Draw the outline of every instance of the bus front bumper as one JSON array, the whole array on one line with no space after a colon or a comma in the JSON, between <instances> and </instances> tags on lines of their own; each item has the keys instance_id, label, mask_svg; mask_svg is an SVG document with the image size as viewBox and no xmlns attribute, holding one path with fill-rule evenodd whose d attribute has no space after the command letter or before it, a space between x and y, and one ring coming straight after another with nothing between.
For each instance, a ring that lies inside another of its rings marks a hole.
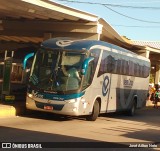
<instances>
[{"instance_id":1,"label":"bus front bumper","mask_svg":"<svg viewBox=\"0 0 160 151\"><path fill-rule=\"evenodd\" d=\"M87 106L87 102L85 102L85 100L80 97L80 98L73 99L65 101L62 101L60 102L52 100L52 104L49 100L36 100L31 98L27 96L26 103L26 107L27 109L40 111L53 113L67 115L76 116L85 115L89 114L86 111Z\"/></svg>"}]
</instances>

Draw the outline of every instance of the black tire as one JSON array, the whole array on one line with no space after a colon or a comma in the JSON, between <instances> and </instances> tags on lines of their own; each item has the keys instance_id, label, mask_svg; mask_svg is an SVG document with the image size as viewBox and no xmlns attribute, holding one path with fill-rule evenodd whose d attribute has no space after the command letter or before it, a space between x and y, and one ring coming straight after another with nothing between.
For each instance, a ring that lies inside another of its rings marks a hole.
<instances>
[{"instance_id":1,"label":"black tire","mask_svg":"<svg viewBox=\"0 0 160 151\"><path fill-rule=\"evenodd\" d=\"M25 106L24 113L25 116L34 115L33 111L34 113L34 111L26 108Z\"/></svg>"},{"instance_id":2,"label":"black tire","mask_svg":"<svg viewBox=\"0 0 160 151\"><path fill-rule=\"evenodd\" d=\"M134 101L131 107L128 111L127 114L130 116L134 116L135 115L136 107L137 105L135 101Z\"/></svg>"},{"instance_id":3,"label":"black tire","mask_svg":"<svg viewBox=\"0 0 160 151\"><path fill-rule=\"evenodd\" d=\"M86 119L86 120L91 121L95 121L97 118L99 114L100 110L100 106L98 101L96 100L93 107L92 114L87 116Z\"/></svg>"}]
</instances>

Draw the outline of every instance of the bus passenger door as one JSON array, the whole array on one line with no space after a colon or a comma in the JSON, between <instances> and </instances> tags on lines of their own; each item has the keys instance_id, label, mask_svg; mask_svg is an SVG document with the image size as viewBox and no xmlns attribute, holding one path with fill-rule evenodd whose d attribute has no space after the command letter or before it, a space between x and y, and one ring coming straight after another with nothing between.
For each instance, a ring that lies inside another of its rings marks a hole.
<instances>
[{"instance_id":1,"label":"bus passenger door","mask_svg":"<svg viewBox=\"0 0 160 151\"><path fill-rule=\"evenodd\" d=\"M102 58L101 59L100 66L98 74L98 76L100 79L102 87L101 88L102 99L101 112L115 111L116 105L116 101L112 98L110 97L110 93L112 93L111 85L113 68L114 66L114 58L111 52L112 51L103 50Z\"/></svg>"}]
</instances>

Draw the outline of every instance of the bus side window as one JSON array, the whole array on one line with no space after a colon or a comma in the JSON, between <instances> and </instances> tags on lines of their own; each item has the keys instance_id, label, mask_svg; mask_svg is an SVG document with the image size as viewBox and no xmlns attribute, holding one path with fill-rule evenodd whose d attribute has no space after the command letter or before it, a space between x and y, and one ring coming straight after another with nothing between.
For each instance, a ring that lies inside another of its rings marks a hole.
<instances>
[{"instance_id":1,"label":"bus side window","mask_svg":"<svg viewBox=\"0 0 160 151\"><path fill-rule=\"evenodd\" d=\"M96 70L97 64L99 59L100 51L102 50L97 49L93 49L91 50L90 51L90 56L93 57L94 57L94 62L93 60L94 64L94 70Z\"/></svg>"},{"instance_id":2,"label":"bus side window","mask_svg":"<svg viewBox=\"0 0 160 151\"><path fill-rule=\"evenodd\" d=\"M143 67L144 71L143 73L143 77L146 78L148 77L150 72L150 68L144 65Z\"/></svg>"},{"instance_id":3,"label":"bus side window","mask_svg":"<svg viewBox=\"0 0 160 151\"><path fill-rule=\"evenodd\" d=\"M116 73L116 62L117 62L114 57L115 56L112 56L109 52L105 52L105 50L102 55L102 60L101 61L99 70L98 75L99 76L105 73Z\"/></svg>"},{"instance_id":4,"label":"bus side window","mask_svg":"<svg viewBox=\"0 0 160 151\"><path fill-rule=\"evenodd\" d=\"M124 60L122 60L122 74L124 75L128 75L129 73L129 65L128 61Z\"/></svg>"},{"instance_id":5,"label":"bus side window","mask_svg":"<svg viewBox=\"0 0 160 151\"><path fill-rule=\"evenodd\" d=\"M91 61L88 66L87 72L84 78L83 85L83 89L84 89L89 86L92 82L94 74L94 61Z\"/></svg>"},{"instance_id":6,"label":"bus side window","mask_svg":"<svg viewBox=\"0 0 160 151\"><path fill-rule=\"evenodd\" d=\"M116 72L117 74L121 74L121 59L118 59L117 62L117 68Z\"/></svg>"},{"instance_id":7,"label":"bus side window","mask_svg":"<svg viewBox=\"0 0 160 151\"><path fill-rule=\"evenodd\" d=\"M134 76L134 65L133 61L129 61L129 74L130 76Z\"/></svg>"},{"instance_id":8,"label":"bus side window","mask_svg":"<svg viewBox=\"0 0 160 151\"><path fill-rule=\"evenodd\" d=\"M109 73L115 73L115 64L116 66L115 58L111 55L110 55L105 59L107 59L106 64L107 62L107 68L106 72Z\"/></svg>"}]
</instances>

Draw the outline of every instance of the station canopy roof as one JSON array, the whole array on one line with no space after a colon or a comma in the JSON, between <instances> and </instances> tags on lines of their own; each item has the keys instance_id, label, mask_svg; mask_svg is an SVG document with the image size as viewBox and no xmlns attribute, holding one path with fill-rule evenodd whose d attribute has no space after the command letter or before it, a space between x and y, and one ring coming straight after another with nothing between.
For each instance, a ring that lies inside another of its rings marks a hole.
<instances>
[{"instance_id":1,"label":"station canopy roof","mask_svg":"<svg viewBox=\"0 0 160 151\"><path fill-rule=\"evenodd\" d=\"M85 21L97 21L98 17L94 15L68 7L65 6L54 2L50 0L1 0L0 4L0 18L12 17L13 18L17 19L21 18L36 19L42 19L46 20L53 19L61 21L63 20L78 21L80 20Z\"/></svg>"},{"instance_id":2,"label":"station canopy roof","mask_svg":"<svg viewBox=\"0 0 160 151\"><path fill-rule=\"evenodd\" d=\"M8 34L9 30L9 25L11 25L15 20L19 20L23 21L24 20L35 21L39 20L48 21L53 20L62 22L66 21L77 22L96 22L98 19L98 17L94 15L84 12L71 8L59 4L48 0L1 0L0 3L0 40L13 41L20 42L18 41L26 42L30 42L37 43L42 41L44 37L38 36L34 36L30 37L26 36L20 36L13 31L14 29L12 30L13 34Z\"/></svg>"},{"instance_id":3,"label":"station canopy roof","mask_svg":"<svg viewBox=\"0 0 160 151\"><path fill-rule=\"evenodd\" d=\"M160 54L159 56L160 52L160 41L144 41L140 40L142 41L138 40L132 40L132 42L133 44L146 47L146 49L150 51L150 58L153 62L153 60L157 62L158 65L160 62Z\"/></svg>"},{"instance_id":4,"label":"station canopy roof","mask_svg":"<svg viewBox=\"0 0 160 151\"><path fill-rule=\"evenodd\" d=\"M0 0L0 41L14 42L33 43L39 43L43 41L44 37L44 32L50 32L48 28L50 24L50 29L55 30L55 29L64 31L66 29L60 29L60 25L61 23L65 24L72 23L68 26L68 32L80 32L82 31L91 34L96 31L93 27L89 30L79 29L70 29L69 27L71 24L74 28L74 24L78 26L82 25L89 26L96 26L99 24L103 25L101 36L101 40L107 41L120 46L134 50L140 49L144 49L145 47L134 44L130 41L122 37L103 19L95 15L82 11L62 5L54 2L50 0ZM40 32L43 31L43 33Z\"/></svg>"}]
</instances>

